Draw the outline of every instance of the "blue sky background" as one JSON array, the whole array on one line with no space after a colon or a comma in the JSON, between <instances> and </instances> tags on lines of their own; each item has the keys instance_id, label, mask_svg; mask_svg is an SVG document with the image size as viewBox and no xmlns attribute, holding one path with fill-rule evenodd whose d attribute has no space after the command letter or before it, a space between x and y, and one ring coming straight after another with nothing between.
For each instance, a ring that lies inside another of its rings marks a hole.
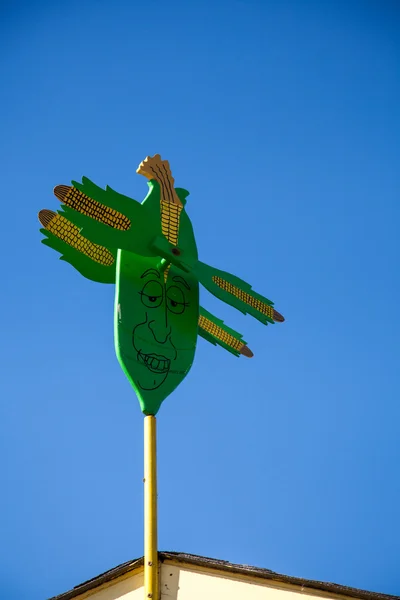
<instances>
[{"instance_id":1,"label":"blue sky background","mask_svg":"<svg viewBox=\"0 0 400 600\"><path fill-rule=\"evenodd\" d=\"M159 549L183 551L264 567L285 573L400 595L399 292L400 8L395 1L217 0L200 1L8 2L1 4L0 27L2 213L1 258L2 267L0 417L0 597L9 600L43 600L142 553L142 419L137 400L119 368L113 349L113 288L87 281L40 243L38 209L59 207L52 186L85 176L142 201L147 189L145 180L134 172L144 156L158 152L170 160L177 185L191 190L187 209L194 224L201 260L241 276L274 301L288 321L267 328L203 293L202 304L244 334L256 357L237 359L200 339L192 372L159 412Z\"/></svg>"}]
</instances>

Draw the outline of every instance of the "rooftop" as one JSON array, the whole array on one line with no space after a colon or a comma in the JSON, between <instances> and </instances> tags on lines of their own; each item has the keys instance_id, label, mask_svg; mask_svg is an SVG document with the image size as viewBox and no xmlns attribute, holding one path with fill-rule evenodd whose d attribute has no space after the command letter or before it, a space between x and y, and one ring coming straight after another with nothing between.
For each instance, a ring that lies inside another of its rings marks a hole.
<instances>
[{"instance_id":1,"label":"rooftop","mask_svg":"<svg viewBox=\"0 0 400 600\"><path fill-rule=\"evenodd\" d=\"M301 587L301 591L316 590L340 596L345 596L365 600L400 600L400 596L396 596L367 591L334 583L311 580L280 574L270 570L246 565L233 564L226 561L178 552L159 552L159 562L171 561L178 564L185 564L238 575L247 575L264 580L268 580L272 582L289 584ZM124 563L77 586L71 590L51 598L50 600L71 600L102 585L143 567L143 557Z\"/></svg>"}]
</instances>

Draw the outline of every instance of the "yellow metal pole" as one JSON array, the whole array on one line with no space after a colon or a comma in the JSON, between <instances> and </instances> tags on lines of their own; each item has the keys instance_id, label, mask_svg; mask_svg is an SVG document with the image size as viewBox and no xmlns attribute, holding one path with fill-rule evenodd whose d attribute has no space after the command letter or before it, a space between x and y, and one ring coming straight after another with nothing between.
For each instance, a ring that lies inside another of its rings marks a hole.
<instances>
[{"instance_id":1,"label":"yellow metal pole","mask_svg":"<svg viewBox=\"0 0 400 600\"><path fill-rule=\"evenodd\" d=\"M144 579L145 599L159 600L158 569L157 532L157 472L156 449L156 416L146 416L144 419Z\"/></svg>"}]
</instances>

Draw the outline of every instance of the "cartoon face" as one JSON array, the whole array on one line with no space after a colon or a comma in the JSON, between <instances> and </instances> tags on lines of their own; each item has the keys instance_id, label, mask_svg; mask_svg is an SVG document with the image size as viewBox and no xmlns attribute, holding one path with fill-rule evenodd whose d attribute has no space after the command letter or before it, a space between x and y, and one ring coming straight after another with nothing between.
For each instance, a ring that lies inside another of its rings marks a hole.
<instances>
[{"instance_id":1,"label":"cartoon face","mask_svg":"<svg viewBox=\"0 0 400 600\"><path fill-rule=\"evenodd\" d=\"M133 330L133 345L137 353L138 362L144 365L151 375L142 382L138 379L139 386L144 390L152 390L162 385L176 361L178 357L177 349L174 343L172 327L177 320L176 315L183 315L189 304L190 286L182 275L172 275L164 283L164 274L155 269L147 269L141 276L143 286L140 292L141 302L143 306L144 320L138 323Z\"/></svg>"},{"instance_id":2,"label":"cartoon face","mask_svg":"<svg viewBox=\"0 0 400 600\"><path fill-rule=\"evenodd\" d=\"M180 383L189 370L194 358L197 336L198 306L198 281L178 268L171 266L167 271L167 275L158 267L158 259L139 257L120 250L120 275L117 281L117 296L116 347L118 357L139 398L143 411L147 414L155 414L164 398Z\"/></svg>"}]
</instances>

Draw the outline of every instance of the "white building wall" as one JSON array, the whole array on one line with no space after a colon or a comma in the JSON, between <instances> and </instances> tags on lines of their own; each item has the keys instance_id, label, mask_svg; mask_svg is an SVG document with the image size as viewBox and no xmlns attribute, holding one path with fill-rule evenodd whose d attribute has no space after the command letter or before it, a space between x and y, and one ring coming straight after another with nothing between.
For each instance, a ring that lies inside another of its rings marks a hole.
<instances>
[{"instance_id":1,"label":"white building wall","mask_svg":"<svg viewBox=\"0 0 400 600\"><path fill-rule=\"evenodd\" d=\"M329 594L325 595L321 592L311 593L303 592L300 587L290 589L289 586L279 588L267 581L250 577L246 578L239 575L208 571L198 571L189 567L170 565L163 563L161 573L161 600L316 600L316 598L328 598L334 596Z\"/></svg>"},{"instance_id":2,"label":"white building wall","mask_svg":"<svg viewBox=\"0 0 400 600\"><path fill-rule=\"evenodd\" d=\"M161 600L312 600L330 598L336 600L344 599L348 597L308 589L304 590L300 587L277 583L248 576L215 571L190 565L170 564L166 561L161 566L160 586L161 590ZM73 600L144 600L143 575L143 568L142 570L133 574L127 574L115 582L108 583L78 596Z\"/></svg>"},{"instance_id":3,"label":"white building wall","mask_svg":"<svg viewBox=\"0 0 400 600\"><path fill-rule=\"evenodd\" d=\"M111 582L102 586L98 589L92 590L77 597L75 600L144 600L144 583L143 570L141 573L125 576L127 577L115 583Z\"/></svg>"}]
</instances>

